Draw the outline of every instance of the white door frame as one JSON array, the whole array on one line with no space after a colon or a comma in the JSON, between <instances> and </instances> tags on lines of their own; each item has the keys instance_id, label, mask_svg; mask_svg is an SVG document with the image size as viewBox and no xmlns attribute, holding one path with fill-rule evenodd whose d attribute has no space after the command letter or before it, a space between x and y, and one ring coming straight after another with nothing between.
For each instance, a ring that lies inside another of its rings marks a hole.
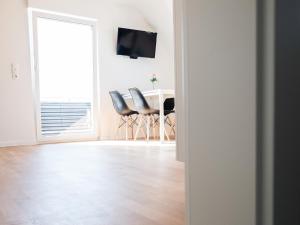
<instances>
[{"instance_id":1,"label":"white door frame","mask_svg":"<svg viewBox=\"0 0 300 225\"><path fill-rule=\"evenodd\" d=\"M189 123L191 123L189 116L189 111L190 105L188 97L189 93L189 79L187 75L188 73L189 61L187 51L188 34L187 33L187 18L186 5L189 0L173 0L174 6L174 16L175 50L176 80L176 106L177 126L177 157L180 161L184 161L185 165L185 208L185 225L189 225L192 223L191 218L191 201L193 197L190 192L190 183L191 183L189 167L191 161L190 157L188 140L189 134ZM268 216L270 211L271 206L269 197L271 193L268 185L262 194L266 194L266 190L270 192L270 194L261 198L267 201L265 206ZM272 9L267 12L273 13ZM258 210L262 210L259 207ZM193 221L194 223L198 221Z\"/></svg>"},{"instance_id":2,"label":"white door frame","mask_svg":"<svg viewBox=\"0 0 300 225\"><path fill-rule=\"evenodd\" d=\"M174 38L175 42L174 46L175 52L175 82L176 104L176 124L177 128L176 135L176 156L177 160L185 163L185 225L190 225L190 204L189 181L189 173L188 166L189 162L188 145L188 116L188 107L189 102L187 96L188 91L187 66L186 39L186 23L185 0L173 0L174 24Z\"/></svg>"},{"instance_id":3,"label":"white door frame","mask_svg":"<svg viewBox=\"0 0 300 225\"><path fill-rule=\"evenodd\" d=\"M31 64L33 80L33 92L35 107L36 132L37 140L38 144L45 143L63 142L72 141L76 141L97 140L99 137L99 121L98 117L99 113L99 91L98 60L98 39L97 20L93 19L80 17L53 12L29 8L29 15L30 42L31 52ZM39 75L38 51L37 28L37 18L42 18L66 22L79 24L91 26L93 33L93 96L92 113L93 125L92 132L84 134L85 133L78 133L74 132L66 135L51 137L43 137L41 130L41 121L40 98Z\"/></svg>"}]
</instances>

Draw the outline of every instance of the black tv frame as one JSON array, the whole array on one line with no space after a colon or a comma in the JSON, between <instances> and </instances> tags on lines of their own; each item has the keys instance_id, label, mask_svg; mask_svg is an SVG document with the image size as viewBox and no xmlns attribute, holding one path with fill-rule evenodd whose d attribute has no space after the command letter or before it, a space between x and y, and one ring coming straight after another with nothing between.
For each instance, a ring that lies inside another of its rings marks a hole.
<instances>
[{"instance_id":1,"label":"black tv frame","mask_svg":"<svg viewBox=\"0 0 300 225\"><path fill-rule=\"evenodd\" d=\"M126 28L119 27L118 29L117 48L116 46L117 55L129 56L130 58L135 59L140 58L138 57L149 58L155 58L156 54L157 38L157 34L158 33L145 31ZM128 48L124 47L124 42L122 45L122 39L126 33L127 31L128 35L132 35L131 40L132 38L131 42L126 43L130 45L132 46ZM147 42L153 45L149 49L149 45L147 46L145 45L142 49L141 45L142 46L139 42L148 40L147 39L148 37L149 42ZM141 38L142 37L145 39L143 40L137 38ZM148 47L148 53L145 49ZM140 52L143 50L143 53ZM123 32L123 37L122 35Z\"/></svg>"}]
</instances>

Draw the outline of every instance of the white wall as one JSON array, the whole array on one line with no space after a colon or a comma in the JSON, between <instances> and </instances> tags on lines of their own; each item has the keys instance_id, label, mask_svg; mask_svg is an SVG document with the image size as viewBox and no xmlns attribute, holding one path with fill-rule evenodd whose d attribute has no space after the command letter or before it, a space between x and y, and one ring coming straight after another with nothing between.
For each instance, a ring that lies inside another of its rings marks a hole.
<instances>
[{"instance_id":1,"label":"white wall","mask_svg":"<svg viewBox=\"0 0 300 225\"><path fill-rule=\"evenodd\" d=\"M146 90L151 89L150 75L154 73L159 77L159 88L174 88L174 67L173 46L172 39L163 36L159 29L145 15L150 9L153 14L152 8L147 9L148 5L141 5L139 1L116 1L91 0L87 1L61 0L29 0L29 6L31 7L66 13L98 19L99 39L99 57L100 79L100 109L101 129L100 133L102 139L110 139L114 137L115 132L118 120L118 115L114 112L109 94L109 90L118 90L124 93L128 93L128 88L135 87ZM155 59L151 59L141 58L137 60L133 60L128 57L120 56L116 56L117 27L125 27L158 32L157 54ZM168 10L166 6L165 15L159 20L164 21L166 17L167 24L165 26L173 28L172 19L172 10ZM162 7L157 3L157 8Z\"/></svg>"},{"instance_id":2,"label":"white wall","mask_svg":"<svg viewBox=\"0 0 300 225\"><path fill-rule=\"evenodd\" d=\"M155 21L152 22L144 13L152 15L153 11L149 14L148 4L143 4L139 1L126 0L128 1L92 0L83 1L81 0L29 0L28 5L31 7L99 19L99 58L100 80L100 101L101 105L100 118L102 118L100 135L102 139L111 139L115 131L117 116L113 109L108 92L115 89L127 93L127 89L135 86L141 89L151 89L150 75L156 73L160 81L158 87L165 88L174 88L174 67L172 35L165 37L163 30L164 26L170 26L172 30L172 11L165 5L155 5L163 15L156 14L164 25L163 27ZM5 145L6 142L18 142L31 143L35 141L35 135L33 105L32 101L29 53L27 17L27 5L26 0L1 0L0 28L1 64L0 70L1 88L0 105L1 109L0 128L0 144ZM156 59L149 59L141 58L137 60L132 60L127 57L116 55L116 46L117 30L118 26L158 32L157 55ZM20 63L22 76L20 80L12 81L10 78L10 62Z\"/></svg>"},{"instance_id":3,"label":"white wall","mask_svg":"<svg viewBox=\"0 0 300 225\"><path fill-rule=\"evenodd\" d=\"M0 146L3 146L19 144L30 144L35 143L34 115L31 86L31 82L28 38L26 0L1 0L0 3L0 72ZM12 63L20 64L21 75L18 80L11 80L10 65Z\"/></svg>"},{"instance_id":4,"label":"white wall","mask_svg":"<svg viewBox=\"0 0 300 225\"><path fill-rule=\"evenodd\" d=\"M229 0L225 1L219 0L215 1L207 0L185 0L187 25L187 36L186 40L187 56L187 72L188 87L186 91L189 105L187 122L189 131L188 138L187 173L188 206L190 210L189 219L189 225L255 225L255 193L256 143L255 137L256 111L256 0Z\"/></svg>"}]
</instances>

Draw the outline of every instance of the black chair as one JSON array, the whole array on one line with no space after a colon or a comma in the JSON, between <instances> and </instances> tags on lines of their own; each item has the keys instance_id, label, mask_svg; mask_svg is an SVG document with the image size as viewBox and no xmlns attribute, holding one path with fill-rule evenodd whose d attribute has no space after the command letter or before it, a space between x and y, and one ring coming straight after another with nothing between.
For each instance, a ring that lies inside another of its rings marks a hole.
<instances>
[{"instance_id":1,"label":"black chair","mask_svg":"<svg viewBox=\"0 0 300 225\"><path fill-rule=\"evenodd\" d=\"M164 102L164 120L165 124L167 124L170 128L170 130L169 135L165 129L165 134L169 142L170 140L170 136L173 132L175 136L175 119L173 122L170 118L170 114L176 113L175 112L175 98L166 98ZM159 125L159 119L158 117L155 121L155 122L154 126Z\"/></svg>"},{"instance_id":2,"label":"black chair","mask_svg":"<svg viewBox=\"0 0 300 225\"><path fill-rule=\"evenodd\" d=\"M175 105L175 98L167 98L166 100L165 98L164 105L164 115L166 116L172 113L175 113L175 109L174 111Z\"/></svg>"},{"instance_id":3,"label":"black chair","mask_svg":"<svg viewBox=\"0 0 300 225\"><path fill-rule=\"evenodd\" d=\"M148 103L147 101L139 89L135 88L130 88L129 91L132 97L135 107L135 108L138 112L140 117L137 130L135 136L135 140L137 139L140 129L144 123L144 125L147 131L146 133L147 137L147 140L151 139L150 138L150 128L152 125L153 131L153 135L155 139L155 129L154 127L156 119L155 120L155 115L159 115L159 110L151 108Z\"/></svg>"},{"instance_id":4,"label":"black chair","mask_svg":"<svg viewBox=\"0 0 300 225\"><path fill-rule=\"evenodd\" d=\"M176 123L170 119L169 115L175 113L175 98L167 98L164 102L164 109L165 123L169 125L171 129L169 134L167 135L166 135L169 141L169 137L170 134L171 135L173 131L174 135L176 134L175 131L175 129Z\"/></svg>"},{"instance_id":5,"label":"black chair","mask_svg":"<svg viewBox=\"0 0 300 225\"><path fill-rule=\"evenodd\" d=\"M138 115L139 113L136 111L132 110L129 108L121 94L117 91L112 91L108 93L110 94L113 104L114 108L116 111L120 116L120 121L117 129L116 136L120 128L122 128L125 124L126 126L126 140L128 140L128 128L131 128L132 137L133 139L133 129L136 124L137 117L135 118L131 117L134 115Z\"/></svg>"}]
</instances>

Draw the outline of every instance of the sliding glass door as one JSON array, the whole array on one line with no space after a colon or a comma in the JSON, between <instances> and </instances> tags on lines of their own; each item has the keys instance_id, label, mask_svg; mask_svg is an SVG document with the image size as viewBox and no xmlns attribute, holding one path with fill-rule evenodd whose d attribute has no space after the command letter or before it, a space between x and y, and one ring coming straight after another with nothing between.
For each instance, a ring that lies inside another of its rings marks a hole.
<instances>
[{"instance_id":1,"label":"sliding glass door","mask_svg":"<svg viewBox=\"0 0 300 225\"><path fill-rule=\"evenodd\" d=\"M37 130L39 141L57 141L74 140L95 139L97 136L97 88L96 29L94 21L85 20L74 18L37 12L33 12L33 31L34 67L36 79L35 83L37 110Z\"/></svg>"}]
</instances>

